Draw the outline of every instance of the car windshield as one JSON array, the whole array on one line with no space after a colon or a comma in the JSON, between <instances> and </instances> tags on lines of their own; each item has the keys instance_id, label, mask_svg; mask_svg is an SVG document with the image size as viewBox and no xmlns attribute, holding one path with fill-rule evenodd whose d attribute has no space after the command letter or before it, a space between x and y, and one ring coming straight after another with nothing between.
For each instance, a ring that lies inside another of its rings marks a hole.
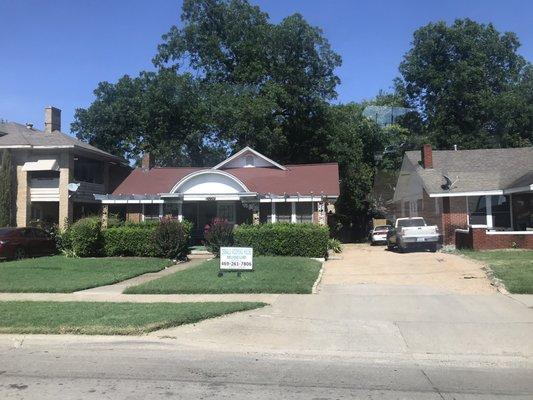
<instances>
[{"instance_id":1,"label":"car windshield","mask_svg":"<svg viewBox=\"0 0 533 400\"><path fill-rule=\"evenodd\" d=\"M378 226L373 229L376 231L389 230L390 228L390 226L386 225L384 226Z\"/></svg>"},{"instance_id":2,"label":"car windshield","mask_svg":"<svg viewBox=\"0 0 533 400\"><path fill-rule=\"evenodd\" d=\"M399 220L398 223L398 227L402 228L403 227L416 227L425 226L424 220L421 218L417 218L415 219L411 219Z\"/></svg>"},{"instance_id":3,"label":"car windshield","mask_svg":"<svg viewBox=\"0 0 533 400\"><path fill-rule=\"evenodd\" d=\"M0 228L0 237L9 235L10 234L15 230L12 228Z\"/></svg>"}]
</instances>

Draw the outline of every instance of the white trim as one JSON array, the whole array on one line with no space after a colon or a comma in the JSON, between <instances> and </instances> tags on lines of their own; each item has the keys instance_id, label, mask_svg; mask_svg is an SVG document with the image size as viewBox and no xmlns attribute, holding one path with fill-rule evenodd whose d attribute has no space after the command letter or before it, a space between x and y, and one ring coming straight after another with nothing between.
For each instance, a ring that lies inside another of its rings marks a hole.
<instances>
[{"instance_id":1,"label":"white trim","mask_svg":"<svg viewBox=\"0 0 533 400\"><path fill-rule=\"evenodd\" d=\"M492 197L488 195L486 197L485 195L486 215L486 223L488 228L492 228L493 226L492 206Z\"/></svg>"},{"instance_id":2,"label":"white trim","mask_svg":"<svg viewBox=\"0 0 533 400\"><path fill-rule=\"evenodd\" d=\"M272 160L265 156L248 146L247 146L241 150L220 163L213 167L212 168L213 170L217 170L231 161L237 158L243 154L248 151L261 158L267 162L275 166L280 169L285 170L287 170L287 168Z\"/></svg>"},{"instance_id":3,"label":"white trim","mask_svg":"<svg viewBox=\"0 0 533 400\"><path fill-rule=\"evenodd\" d=\"M468 233L469 233L469 229L461 229L457 228L456 230L455 228L455 232Z\"/></svg>"},{"instance_id":4,"label":"white trim","mask_svg":"<svg viewBox=\"0 0 533 400\"><path fill-rule=\"evenodd\" d=\"M485 224L472 224L474 225L469 225L470 228L487 228L489 227Z\"/></svg>"},{"instance_id":5,"label":"white trim","mask_svg":"<svg viewBox=\"0 0 533 400\"><path fill-rule=\"evenodd\" d=\"M339 196L332 196L324 195L322 196L316 195L312 196L299 196L277 197L272 197L262 198L258 201L262 203L281 202L316 202L332 200L336 200Z\"/></svg>"},{"instance_id":6,"label":"white trim","mask_svg":"<svg viewBox=\"0 0 533 400\"><path fill-rule=\"evenodd\" d=\"M468 196L465 196L466 208L467 224L468 225L470 225L470 215L469 204L469 200Z\"/></svg>"},{"instance_id":7,"label":"white trim","mask_svg":"<svg viewBox=\"0 0 533 400\"><path fill-rule=\"evenodd\" d=\"M467 192L442 193L437 193L429 194L429 197L436 197L434 198L443 197L480 196L499 195L504 195L513 193L533 191L533 183L532 185L513 188L500 190L481 191Z\"/></svg>"},{"instance_id":8,"label":"white trim","mask_svg":"<svg viewBox=\"0 0 533 400\"><path fill-rule=\"evenodd\" d=\"M291 202L291 223L295 223L297 222L296 207L296 202Z\"/></svg>"},{"instance_id":9,"label":"white trim","mask_svg":"<svg viewBox=\"0 0 533 400\"><path fill-rule=\"evenodd\" d=\"M141 221L144 222L145 222L145 204L142 204Z\"/></svg>"},{"instance_id":10,"label":"white trim","mask_svg":"<svg viewBox=\"0 0 533 400\"><path fill-rule=\"evenodd\" d=\"M533 231L503 231L487 230L486 234L491 235L533 235Z\"/></svg>"},{"instance_id":11,"label":"white trim","mask_svg":"<svg viewBox=\"0 0 533 400\"><path fill-rule=\"evenodd\" d=\"M0 149L21 149L30 148L33 146L29 145L2 145L1 144Z\"/></svg>"},{"instance_id":12,"label":"white trim","mask_svg":"<svg viewBox=\"0 0 533 400\"><path fill-rule=\"evenodd\" d=\"M473 196L483 196L496 195L500 195L504 194L504 190L494 190L490 191L485 191L467 192L445 193L439 193L429 194L429 197L452 197Z\"/></svg>"},{"instance_id":13,"label":"white trim","mask_svg":"<svg viewBox=\"0 0 533 400\"><path fill-rule=\"evenodd\" d=\"M276 204L277 203L273 202L271 204L271 222L274 223L276 222Z\"/></svg>"},{"instance_id":14,"label":"white trim","mask_svg":"<svg viewBox=\"0 0 533 400\"><path fill-rule=\"evenodd\" d=\"M250 192L250 191L245 184L233 175L223 171L214 170L210 169L205 169L207 170L202 170L193 172L187 175L177 182L171 190L169 194L176 194L180 186L181 186L188 181L194 177L206 174L216 174L224 176L229 178L236 182L241 188L245 192Z\"/></svg>"},{"instance_id":15,"label":"white trim","mask_svg":"<svg viewBox=\"0 0 533 400\"><path fill-rule=\"evenodd\" d=\"M101 200L102 205L103 204L160 204L165 202L162 200L129 200L123 199L125 200L118 199L114 199L112 200L108 199L106 200Z\"/></svg>"}]
</instances>

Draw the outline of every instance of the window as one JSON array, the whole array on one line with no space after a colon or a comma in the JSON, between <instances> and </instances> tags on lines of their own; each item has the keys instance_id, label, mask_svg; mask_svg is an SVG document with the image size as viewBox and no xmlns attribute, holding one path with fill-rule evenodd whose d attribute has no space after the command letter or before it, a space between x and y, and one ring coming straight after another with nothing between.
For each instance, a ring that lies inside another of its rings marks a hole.
<instances>
[{"instance_id":1,"label":"window","mask_svg":"<svg viewBox=\"0 0 533 400\"><path fill-rule=\"evenodd\" d=\"M493 223L493 227L500 228L511 228L510 205L509 196L500 195L498 196L491 196Z\"/></svg>"},{"instance_id":2,"label":"window","mask_svg":"<svg viewBox=\"0 0 533 400\"><path fill-rule=\"evenodd\" d=\"M220 218L227 220L228 222L233 224L236 222L235 215L235 203L217 203L217 217Z\"/></svg>"},{"instance_id":3,"label":"window","mask_svg":"<svg viewBox=\"0 0 533 400\"><path fill-rule=\"evenodd\" d=\"M144 204L143 210L144 218L145 221L152 220L158 220L159 218L159 204Z\"/></svg>"},{"instance_id":4,"label":"window","mask_svg":"<svg viewBox=\"0 0 533 400\"><path fill-rule=\"evenodd\" d=\"M74 180L77 181L86 182L90 183L103 184L103 163L98 161L93 160L82 157L78 157L74 159Z\"/></svg>"},{"instance_id":5,"label":"window","mask_svg":"<svg viewBox=\"0 0 533 400\"><path fill-rule=\"evenodd\" d=\"M302 203L296 203L296 219L297 223L308 223L312 222L313 206L314 203L310 202L304 202Z\"/></svg>"},{"instance_id":6,"label":"window","mask_svg":"<svg viewBox=\"0 0 533 400\"><path fill-rule=\"evenodd\" d=\"M486 220L486 200L485 196L476 196L467 198L468 203L469 217L469 225L486 225L487 221Z\"/></svg>"},{"instance_id":7,"label":"window","mask_svg":"<svg viewBox=\"0 0 533 400\"><path fill-rule=\"evenodd\" d=\"M292 207L291 203L283 203L279 202L281 203L276 203L276 221L279 222L291 222L292 208Z\"/></svg>"},{"instance_id":8,"label":"window","mask_svg":"<svg viewBox=\"0 0 533 400\"><path fill-rule=\"evenodd\" d=\"M178 218L180 209L180 204L176 203L165 203L164 206L164 213L163 211L164 216L170 216L173 218Z\"/></svg>"}]
</instances>

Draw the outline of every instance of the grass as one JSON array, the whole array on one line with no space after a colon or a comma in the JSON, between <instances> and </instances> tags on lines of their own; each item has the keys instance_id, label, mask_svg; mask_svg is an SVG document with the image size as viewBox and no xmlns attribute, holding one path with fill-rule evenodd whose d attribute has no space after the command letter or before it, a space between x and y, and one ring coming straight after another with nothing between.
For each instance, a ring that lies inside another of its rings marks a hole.
<instances>
[{"instance_id":1,"label":"grass","mask_svg":"<svg viewBox=\"0 0 533 400\"><path fill-rule=\"evenodd\" d=\"M67 293L99 286L116 283L145 273L159 271L171 264L169 260L154 258L67 258L63 256L46 257L5 262L0 263L0 292L52 292Z\"/></svg>"},{"instance_id":2,"label":"grass","mask_svg":"<svg viewBox=\"0 0 533 400\"><path fill-rule=\"evenodd\" d=\"M533 294L533 251L523 250L493 250L489 251L463 251L462 254L485 263L490 267L496 277L502 281L509 292L517 294Z\"/></svg>"},{"instance_id":3,"label":"grass","mask_svg":"<svg viewBox=\"0 0 533 400\"><path fill-rule=\"evenodd\" d=\"M321 263L312 259L296 257L255 257L254 262L254 271L248 272L242 272L240 277L234 272L225 272L222 277L218 277L219 265L219 259L214 259L203 263L196 267L182 271L136 286L127 288L124 293L139 294L170 294L179 293L183 294L212 293L311 293L313 285L321 268Z\"/></svg>"},{"instance_id":4,"label":"grass","mask_svg":"<svg viewBox=\"0 0 533 400\"><path fill-rule=\"evenodd\" d=\"M157 330L196 322L206 319L240 311L250 310L264 306L264 303L252 302L164 303L66 302L0 301L0 333L43 334L77 334L100 335L138 335Z\"/></svg>"}]
</instances>

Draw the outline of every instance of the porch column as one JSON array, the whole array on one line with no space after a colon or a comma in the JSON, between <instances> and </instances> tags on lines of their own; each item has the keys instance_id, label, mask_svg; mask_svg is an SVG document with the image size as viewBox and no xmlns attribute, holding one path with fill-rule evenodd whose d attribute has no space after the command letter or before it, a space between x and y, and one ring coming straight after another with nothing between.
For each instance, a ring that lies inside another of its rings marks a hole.
<instances>
[{"instance_id":1,"label":"porch column","mask_svg":"<svg viewBox=\"0 0 533 400\"><path fill-rule=\"evenodd\" d=\"M141 222L144 222L145 220L145 204L143 203L141 207Z\"/></svg>"},{"instance_id":2,"label":"porch column","mask_svg":"<svg viewBox=\"0 0 533 400\"><path fill-rule=\"evenodd\" d=\"M165 204L161 203L159 205L159 218L162 219L164 215L164 205Z\"/></svg>"},{"instance_id":3,"label":"porch column","mask_svg":"<svg viewBox=\"0 0 533 400\"><path fill-rule=\"evenodd\" d=\"M318 201L318 224L321 225L326 225L326 204L324 201L320 201L319 203Z\"/></svg>"},{"instance_id":4,"label":"porch column","mask_svg":"<svg viewBox=\"0 0 533 400\"><path fill-rule=\"evenodd\" d=\"M489 194L489 196L485 196L486 204L486 224L488 228L492 228L493 226L492 206L492 198Z\"/></svg>"},{"instance_id":5,"label":"porch column","mask_svg":"<svg viewBox=\"0 0 533 400\"><path fill-rule=\"evenodd\" d=\"M276 206L275 202L272 201L271 204L271 222L274 223L276 222Z\"/></svg>"},{"instance_id":6,"label":"porch column","mask_svg":"<svg viewBox=\"0 0 533 400\"><path fill-rule=\"evenodd\" d=\"M106 229L108 227L109 213L109 205L107 204L103 204L102 208L102 212L101 225L103 229Z\"/></svg>"},{"instance_id":7,"label":"porch column","mask_svg":"<svg viewBox=\"0 0 533 400\"><path fill-rule=\"evenodd\" d=\"M183 221L183 204L184 203L180 202L178 204L178 221L181 222Z\"/></svg>"},{"instance_id":8,"label":"porch column","mask_svg":"<svg viewBox=\"0 0 533 400\"><path fill-rule=\"evenodd\" d=\"M296 211L296 202L292 202L291 205L291 223L295 223L297 222Z\"/></svg>"}]
</instances>

